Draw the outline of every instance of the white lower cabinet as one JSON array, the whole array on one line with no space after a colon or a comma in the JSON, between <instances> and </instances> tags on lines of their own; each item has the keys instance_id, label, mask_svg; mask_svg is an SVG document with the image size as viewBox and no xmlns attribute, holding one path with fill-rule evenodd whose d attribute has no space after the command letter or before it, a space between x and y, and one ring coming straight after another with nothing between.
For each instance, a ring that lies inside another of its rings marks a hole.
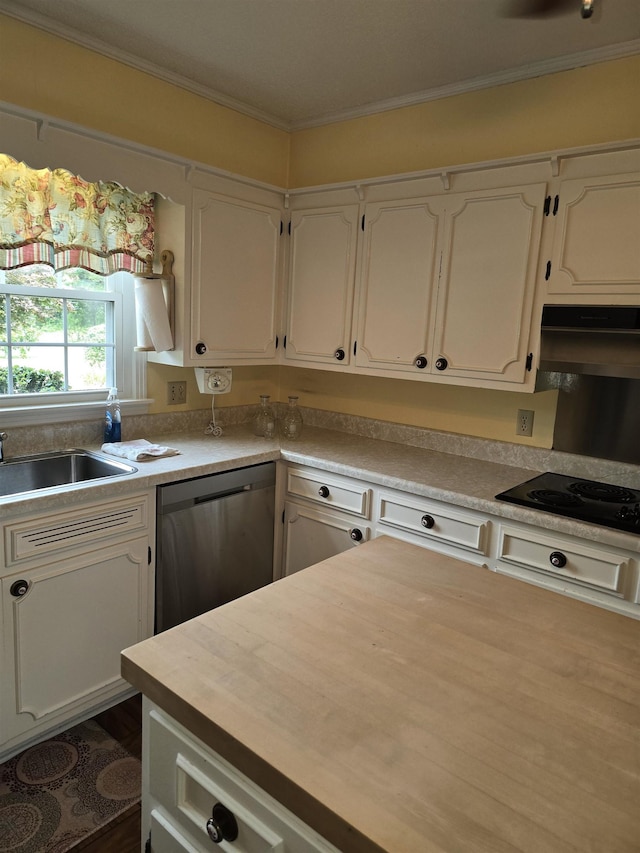
<instances>
[{"instance_id":1,"label":"white lower cabinet","mask_svg":"<svg viewBox=\"0 0 640 853\"><path fill-rule=\"evenodd\" d=\"M31 743L88 716L132 691L120 675L120 651L153 633L151 543L149 504L153 497L145 493L134 498L72 508L60 513L19 518L4 524L4 546L0 580L2 632L0 723L0 755L2 759Z\"/></svg>"},{"instance_id":2,"label":"white lower cabinet","mask_svg":"<svg viewBox=\"0 0 640 853\"><path fill-rule=\"evenodd\" d=\"M285 534L284 541L284 575L289 575L343 552L372 538L370 525L360 523L343 513L326 512L313 508L286 501L284 513Z\"/></svg>"},{"instance_id":3,"label":"white lower cabinet","mask_svg":"<svg viewBox=\"0 0 640 853\"><path fill-rule=\"evenodd\" d=\"M379 495L376 530L378 534L385 534L477 564L486 566L488 558L490 523L486 518L476 513L428 499L407 495L406 493L381 491Z\"/></svg>"},{"instance_id":4,"label":"white lower cabinet","mask_svg":"<svg viewBox=\"0 0 640 853\"><path fill-rule=\"evenodd\" d=\"M612 546L517 522L407 492L385 488L365 481L298 465L289 465L287 470L284 521L283 575L287 575L329 558L375 536L387 535L451 556L468 563L502 573L608 609L640 619L640 558L635 544Z\"/></svg>"},{"instance_id":5,"label":"white lower cabinet","mask_svg":"<svg viewBox=\"0 0 640 853\"><path fill-rule=\"evenodd\" d=\"M144 741L143 756L142 833L144 842L150 837L150 853L203 853L212 849L214 843L219 843L219 849L247 853L339 853L336 849L285 807L144 697L143 735ZM213 842L210 833L222 840Z\"/></svg>"},{"instance_id":6,"label":"white lower cabinet","mask_svg":"<svg viewBox=\"0 0 640 853\"><path fill-rule=\"evenodd\" d=\"M510 522L500 524L495 565L497 571L617 611L639 616L637 605L640 601L640 564L637 554L620 549L529 526Z\"/></svg>"},{"instance_id":7,"label":"white lower cabinet","mask_svg":"<svg viewBox=\"0 0 640 853\"><path fill-rule=\"evenodd\" d=\"M283 574L288 575L343 552L364 542L371 538L371 526L367 523L371 513L371 487L361 481L304 467L291 465L287 467L284 519Z\"/></svg>"}]
</instances>

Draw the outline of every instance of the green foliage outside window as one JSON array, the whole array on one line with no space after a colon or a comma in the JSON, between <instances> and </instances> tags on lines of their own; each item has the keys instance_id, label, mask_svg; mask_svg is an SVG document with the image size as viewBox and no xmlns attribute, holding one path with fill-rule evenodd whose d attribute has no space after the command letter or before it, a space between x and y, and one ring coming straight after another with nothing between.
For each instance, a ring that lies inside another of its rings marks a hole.
<instances>
[{"instance_id":1,"label":"green foliage outside window","mask_svg":"<svg viewBox=\"0 0 640 853\"><path fill-rule=\"evenodd\" d=\"M51 371L17 366L13 367L14 393L30 393L64 391L64 377L60 371ZM8 388L7 367L0 367L0 394L8 394Z\"/></svg>"}]
</instances>

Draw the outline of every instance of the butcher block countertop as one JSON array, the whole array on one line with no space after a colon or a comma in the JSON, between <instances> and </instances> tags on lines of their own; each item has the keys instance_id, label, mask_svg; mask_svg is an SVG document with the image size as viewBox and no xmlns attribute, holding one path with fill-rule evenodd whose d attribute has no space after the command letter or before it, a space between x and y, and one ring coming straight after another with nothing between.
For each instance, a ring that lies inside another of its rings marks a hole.
<instances>
[{"instance_id":1,"label":"butcher block countertop","mask_svg":"<svg viewBox=\"0 0 640 853\"><path fill-rule=\"evenodd\" d=\"M194 734L344 852L387 851L394 853L624 853L640 850L640 622L387 537L381 537L246 596L126 650L121 658L124 677Z\"/></svg>"}]
</instances>

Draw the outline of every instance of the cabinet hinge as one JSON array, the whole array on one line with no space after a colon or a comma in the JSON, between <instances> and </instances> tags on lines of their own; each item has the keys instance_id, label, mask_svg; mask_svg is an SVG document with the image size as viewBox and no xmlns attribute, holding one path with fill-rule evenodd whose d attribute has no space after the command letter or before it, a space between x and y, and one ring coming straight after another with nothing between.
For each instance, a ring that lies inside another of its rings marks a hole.
<instances>
[{"instance_id":1,"label":"cabinet hinge","mask_svg":"<svg viewBox=\"0 0 640 853\"><path fill-rule=\"evenodd\" d=\"M152 551L150 545L148 548L148 565L151 565L152 559Z\"/></svg>"},{"instance_id":2,"label":"cabinet hinge","mask_svg":"<svg viewBox=\"0 0 640 853\"><path fill-rule=\"evenodd\" d=\"M547 263L545 275L545 280L549 280L551 273L551 262L550 259Z\"/></svg>"},{"instance_id":3,"label":"cabinet hinge","mask_svg":"<svg viewBox=\"0 0 640 853\"><path fill-rule=\"evenodd\" d=\"M529 353L527 356L526 361L526 370L531 373L533 361L533 353Z\"/></svg>"},{"instance_id":4,"label":"cabinet hinge","mask_svg":"<svg viewBox=\"0 0 640 853\"><path fill-rule=\"evenodd\" d=\"M364 233L365 227L365 214L363 214L361 220L361 229Z\"/></svg>"},{"instance_id":5,"label":"cabinet hinge","mask_svg":"<svg viewBox=\"0 0 640 853\"><path fill-rule=\"evenodd\" d=\"M554 216L556 216L558 211L559 205L559 195L556 195L554 200L553 215Z\"/></svg>"},{"instance_id":6,"label":"cabinet hinge","mask_svg":"<svg viewBox=\"0 0 640 853\"><path fill-rule=\"evenodd\" d=\"M547 196L545 200L544 205L543 211L545 216L548 216L550 212L551 206L551 196Z\"/></svg>"}]
</instances>

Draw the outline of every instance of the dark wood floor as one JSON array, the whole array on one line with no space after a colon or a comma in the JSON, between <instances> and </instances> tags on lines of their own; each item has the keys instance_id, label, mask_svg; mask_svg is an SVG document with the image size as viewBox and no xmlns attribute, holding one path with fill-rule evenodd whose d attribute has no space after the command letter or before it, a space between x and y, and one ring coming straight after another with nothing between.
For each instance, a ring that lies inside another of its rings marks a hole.
<instances>
[{"instance_id":1,"label":"dark wood floor","mask_svg":"<svg viewBox=\"0 0 640 853\"><path fill-rule=\"evenodd\" d=\"M120 819L111 823L88 841L73 849L87 853L141 853L141 813L140 804L129 809ZM95 717L96 721L115 739L134 755L141 758L141 697L138 695L119 704Z\"/></svg>"}]
</instances>

